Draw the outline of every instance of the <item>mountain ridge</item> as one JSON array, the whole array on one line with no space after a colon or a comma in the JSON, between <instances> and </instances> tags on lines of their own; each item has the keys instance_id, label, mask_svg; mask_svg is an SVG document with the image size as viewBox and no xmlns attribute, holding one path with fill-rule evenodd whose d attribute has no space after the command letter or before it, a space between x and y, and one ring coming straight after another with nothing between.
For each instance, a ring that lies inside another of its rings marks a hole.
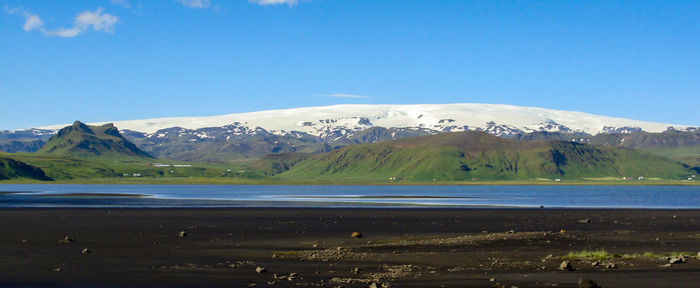
<instances>
[{"instance_id":1,"label":"mountain ridge","mask_svg":"<svg viewBox=\"0 0 700 288\"><path fill-rule=\"evenodd\" d=\"M500 129L507 133L543 131L552 132L581 132L593 135L601 133L644 131L651 132L661 132L670 127L681 130L690 126L643 121L598 115L581 112L498 104L463 103L451 104L418 104L396 105L372 104L351 104L271 110L200 117L179 117L103 122L92 123L91 125L101 125L112 122L123 130L130 130L151 134L163 129L177 127L193 130L203 128L236 125L253 130L258 127L279 135L294 131L302 132L324 138L325 133L344 127L351 130L365 130L371 127L383 127L422 128L445 132L458 132L466 130L484 130L496 135ZM66 125L51 125L40 129L59 129Z\"/></svg>"},{"instance_id":2,"label":"mountain ridge","mask_svg":"<svg viewBox=\"0 0 700 288\"><path fill-rule=\"evenodd\" d=\"M283 173L279 174L280 178L345 179L362 179L369 176L372 180L401 179L424 181L467 181L471 179L505 180L543 178L557 178L580 179L586 177L656 177L668 179L684 179L693 173L689 167L669 159L628 148L595 145L566 141L522 141L497 137L481 131L467 131L425 136L367 144L349 146L301 161Z\"/></svg>"}]
</instances>

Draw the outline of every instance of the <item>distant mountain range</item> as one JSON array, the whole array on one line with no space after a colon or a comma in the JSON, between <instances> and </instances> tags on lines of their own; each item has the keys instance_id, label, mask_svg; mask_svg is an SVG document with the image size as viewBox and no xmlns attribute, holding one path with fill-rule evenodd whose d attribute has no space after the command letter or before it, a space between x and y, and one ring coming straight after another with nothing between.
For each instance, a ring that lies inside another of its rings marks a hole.
<instances>
[{"instance_id":1,"label":"distant mountain range","mask_svg":"<svg viewBox=\"0 0 700 288\"><path fill-rule=\"evenodd\" d=\"M504 105L484 104L429 104L425 105L342 105L253 112L207 117L168 118L122 121L114 121L114 125L120 128L124 137L135 144L138 148L155 157L187 161L226 161L244 159L257 159L271 153L299 152L304 153L322 153L353 144L372 143L409 137L464 131L481 131L500 137L524 140L563 140L577 142L646 149L700 145L700 128L680 125L648 122L594 115L586 113ZM0 152L36 152L65 124L45 127L14 131L0 131Z\"/></svg>"},{"instance_id":2,"label":"distant mountain range","mask_svg":"<svg viewBox=\"0 0 700 288\"><path fill-rule=\"evenodd\" d=\"M195 149L186 154L194 157L223 157L229 153L248 153L262 156L239 163L235 171L220 159L210 159L220 164L194 167L190 164L163 164L141 149L127 139L111 124L92 126L78 121L57 131L37 152L20 154L0 154L0 179L23 178L41 180L140 177L234 177L250 179L278 179L316 181L440 181L566 179L635 177L678 180L692 177L700 168L668 158L624 146L633 141L635 146L682 145L695 143L698 139L697 132L681 131L668 131L661 133L634 132L632 138L621 137L617 134L601 134L590 137L575 133L541 132L522 134L508 138L495 136L484 131L445 132L432 135L418 135L413 129L373 127L356 133L342 142L346 147L332 147L307 134L292 137L288 135L276 135L260 129L256 133L225 142L213 150ZM326 153L312 153L268 151L269 145L284 145L289 148L303 145ZM173 151L183 148L164 140L150 147L163 147L161 151ZM404 133L401 139L385 140L395 136L396 131ZM606 145L596 145L589 142L606 142Z\"/></svg>"}]
</instances>

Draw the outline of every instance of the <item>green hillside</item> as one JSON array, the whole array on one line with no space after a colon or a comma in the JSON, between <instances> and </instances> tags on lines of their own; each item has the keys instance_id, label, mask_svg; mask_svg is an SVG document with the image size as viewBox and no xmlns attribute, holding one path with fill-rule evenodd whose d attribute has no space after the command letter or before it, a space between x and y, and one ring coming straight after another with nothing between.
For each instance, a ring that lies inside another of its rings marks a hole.
<instances>
[{"instance_id":1,"label":"green hillside","mask_svg":"<svg viewBox=\"0 0 700 288\"><path fill-rule=\"evenodd\" d=\"M37 153L78 156L83 157L111 157L123 159L124 158L152 158L149 154L139 149L132 143L127 140L119 133L118 129L111 124L107 124L100 126L89 126L77 121L72 125L61 129L56 135L52 136L49 140Z\"/></svg>"},{"instance_id":2,"label":"green hillside","mask_svg":"<svg viewBox=\"0 0 700 288\"><path fill-rule=\"evenodd\" d=\"M440 180L445 181L462 181L476 178L480 180L519 180L537 178L551 178L576 179L602 177L634 177L643 176L647 178L682 179L693 173L686 167L672 160L651 154L631 149L583 144L565 141L522 141L500 138L481 132L470 131L459 133L450 133L404 139L379 143L356 145L343 148L301 162L278 177L294 179L388 180L387 179L422 181Z\"/></svg>"},{"instance_id":3,"label":"green hillside","mask_svg":"<svg viewBox=\"0 0 700 288\"><path fill-rule=\"evenodd\" d=\"M22 178L32 179L44 181L49 181L53 179L47 177L42 169L29 165L26 163L9 158L0 157L0 180L5 180L9 179Z\"/></svg>"}]
</instances>

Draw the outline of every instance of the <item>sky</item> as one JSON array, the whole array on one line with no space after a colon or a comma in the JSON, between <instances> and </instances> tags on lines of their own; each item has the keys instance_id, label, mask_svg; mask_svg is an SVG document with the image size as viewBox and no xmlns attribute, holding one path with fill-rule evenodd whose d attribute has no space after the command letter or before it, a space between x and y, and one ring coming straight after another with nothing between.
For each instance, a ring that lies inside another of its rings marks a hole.
<instances>
[{"instance_id":1,"label":"sky","mask_svg":"<svg viewBox=\"0 0 700 288\"><path fill-rule=\"evenodd\" d=\"M264 110L344 104L492 103L579 111L603 115L700 127L700 1L464 1L422 0L162 0L0 1L0 131L79 121L94 122L167 117L207 116Z\"/></svg>"}]
</instances>

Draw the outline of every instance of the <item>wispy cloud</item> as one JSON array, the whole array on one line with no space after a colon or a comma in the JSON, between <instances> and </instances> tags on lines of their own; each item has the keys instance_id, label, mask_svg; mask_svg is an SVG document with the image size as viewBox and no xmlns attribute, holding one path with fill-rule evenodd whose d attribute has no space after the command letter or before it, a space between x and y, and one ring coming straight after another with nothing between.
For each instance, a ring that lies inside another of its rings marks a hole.
<instances>
[{"instance_id":1,"label":"wispy cloud","mask_svg":"<svg viewBox=\"0 0 700 288\"><path fill-rule=\"evenodd\" d=\"M292 6L298 4L298 0L248 0L249 2L264 6L269 5L275 5L286 4L290 6Z\"/></svg>"},{"instance_id":2,"label":"wispy cloud","mask_svg":"<svg viewBox=\"0 0 700 288\"><path fill-rule=\"evenodd\" d=\"M46 30L42 31L47 35L52 36L66 37L67 38L74 37L86 31L91 28L96 31L100 31L104 32L113 33L114 27L118 20L118 17L103 12L103 8L99 7L93 12L89 11L85 11L76 16L73 27L69 28L62 28L54 30Z\"/></svg>"},{"instance_id":3,"label":"wispy cloud","mask_svg":"<svg viewBox=\"0 0 700 288\"><path fill-rule=\"evenodd\" d=\"M94 11L85 11L78 14L74 20L73 27L69 28L62 28L50 30L44 28L44 23L38 15L30 13L20 8L10 9L5 6L5 10L9 13L14 14L19 14L25 17L25 22L22 27L24 31L29 32L37 29L47 36L54 36L68 38L77 36L91 28L96 31L100 31L104 32L113 33L114 27L118 20L118 17L103 12L103 8L99 7Z\"/></svg>"},{"instance_id":4,"label":"wispy cloud","mask_svg":"<svg viewBox=\"0 0 700 288\"><path fill-rule=\"evenodd\" d=\"M125 0L110 0L109 2L112 4L120 6L127 9L131 8L131 4L129 1Z\"/></svg>"},{"instance_id":5,"label":"wispy cloud","mask_svg":"<svg viewBox=\"0 0 700 288\"><path fill-rule=\"evenodd\" d=\"M207 8L211 6L210 0L177 0L177 2L178 2L184 6L190 8L195 8L202 9Z\"/></svg>"},{"instance_id":6,"label":"wispy cloud","mask_svg":"<svg viewBox=\"0 0 700 288\"><path fill-rule=\"evenodd\" d=\"M318 95L319 97L338 98L345 98L364 99L368 99L372 97L368 96L352 94L327 94L325 95Z\"/></svg>"},{"instance_id":7,"label":"wispy cloud","mask_svg":"<svg viewBox=\"0 0 700 288\"><path fill-rule=\"evenodd\" d=\"M23 31L29 32L33 30L39 29L43 26L43 22L39 16L35 14L30 13L22 8L14 8L12 9L6 6L4 8L7 13L12 14L20 14L25 18L25 22L22 27Z\"/></svg>"}]
</instances>

